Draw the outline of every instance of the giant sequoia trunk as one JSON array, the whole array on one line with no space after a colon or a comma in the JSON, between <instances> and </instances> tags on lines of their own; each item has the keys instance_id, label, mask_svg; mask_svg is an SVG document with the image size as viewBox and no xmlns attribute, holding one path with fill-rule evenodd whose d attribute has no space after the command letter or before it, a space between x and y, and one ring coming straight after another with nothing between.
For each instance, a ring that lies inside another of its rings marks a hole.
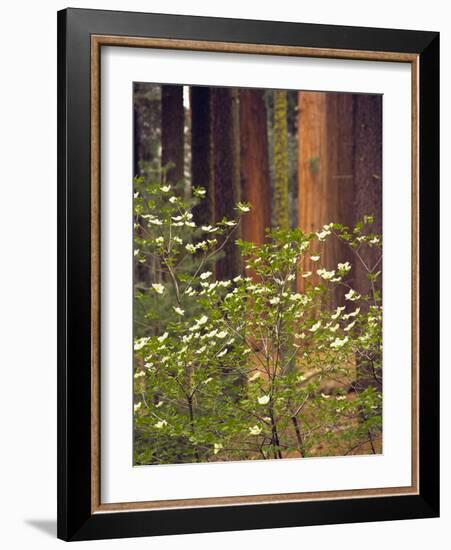
<instances>
[{"instance_id":1,"label":"giant sequoia trunk","mask_svg":"<svg viewBox=\"0 0 451 550\"><path fill-rule=\"evenodd\" d=\"M353 226L367 214L372 214L377 221L382 218L381 157L381 144L365 135L371 126L371 134L381 136L381 127L374 118L366 123L364 118L369 116L366 107L360 105L362 101L378 97L341 93L325 93L299 92L299 225L305 231L317 231L325 224L333 222ZM347 281L360 291L367 292L368 280L349 248L337 240L329 239L325 245L319 246L314 252L321 252L321 261L327 269L335 269L338 262L350 261L354 267ZM332 306L343 302L344 289L338 288L332 298ZM304 270L315 272L316 266L308 257L304 261ZM380 182L368 192L368 177L370 173L372 182ZM305 280L301 278L297 283L301 291L304 287ZM381 231L380 221L374 231Z\"/></svg>"},{"instance_id":2,"label":"giant sequoia trunk","mask_svg":"<svg viewBox=\"0 0 451 550\"><path fill-rule=\"evenodd\" d=\"M239 131L238 90L229 88L211 88L211 97L213 118L212 131L212 138L214 154L215 221L219 221L226 217L230 219L236 218L234 208L240 197L239 162ZM229 279L241 273L241 264L238 250L234 242L239 237L237 230L225 244L222 250L223 254L216 262L216 275L218 279Z\"/></svg>"},{"instance_id":3,"label":"giant sequoia trunk","mask_svg":"<svg viewBox=\"0 0 451 550\"><path fill-rule=\"evenodd\" d=\"M194 219L198 225L207 225L212 223L214 219L214 183L212 145L212 123L210 93L210 88L194 86L191 89L191 163L192 185L196 187L204 187L206 191L205 199L200 202L200 204L193 209Z\"/></svg>"},{"instance_id":4,"label":"giant sequoia trunk","mask_svg":"<svg viewBox=\"0 0 451 550\"><path fill-rule=\"evenodd\" d=\"M267 116L263 90L253 89L241 89L240 94L240 144L241 200L250 203L252 207L251 211L244 216L242 222L242 239L263 245L265 238L265 229L271 226L271 191L269 175L267 127Z\"/></svg>"},{"instance_id":5,"label":"giant sequoia trunk","mask_svg":"<svg viewBox=\"0 0 451 550\"><path fill-rule=\"evenodd\" d=\"M275 177L274 194L274 225L287 230L289 226L288 197L288 179L289 181L288 168L287 135L287 92L284 90L276 90L274 93L274 170Z\"/></svg>"},{"instance_id":6,"label":"giant sequoia trunk","mask_svg":"<svg viewBox=\"0 0 451 550\"><path fill-rule=\"evenodd\" d=\"M183 94L183 86L177 85L162 85L162 134L161 138L162 154L161 164L163 169L167 169L165 176L166 182L174 184L179 182L183 179L184 173L184 117Z\"/></svg>"},{"instance_id":7,"label":"giant sequoia trunk","mask_svg":"<svg viewBox=\"0 0 451 550\"><path fill-rule=\"evenodd\" d=\"M374 215L375 223L372 230L382 233L382 97L365 95L299 92L299 225L305 231L317 231L324 225L332 222L353 226L366 215ZM350 261L353 267L346 281L359 293L366 294L370 291L367 270L349 247L335 240L329 240L314 251L321 253L321 262L328 269L335 269L338 262ZM381 389L381 381L376 381L368 365L357 355L355 359L357 371L356 389L360 390L369 385L374 385ZM366 246L364 260L368 268L372 268L379 259L380 249L369 250ZM332 306L344 303L344 290L337 288L332 298ZM314 273L317 266L308 256L304 261L303 268ZM301 278L297 282L300 290L304 290L305 279Z\"/></svg>"}]
</instances>

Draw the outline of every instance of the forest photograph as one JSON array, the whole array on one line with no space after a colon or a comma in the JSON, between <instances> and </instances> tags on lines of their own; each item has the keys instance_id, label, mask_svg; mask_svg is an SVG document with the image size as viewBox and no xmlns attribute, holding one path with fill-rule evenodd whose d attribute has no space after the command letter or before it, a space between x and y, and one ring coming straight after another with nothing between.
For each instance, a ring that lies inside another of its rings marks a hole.
<instances>
[{"instance_id":1,"label":"forest photograph","mask_svg":"<svg viewBox=\"0 0 451 550\"><path fill-rule=\"evenodd\" d=\"M137 82L133 83L133 277L133 453L135 466L251 460L303 459L382 454L383 351L382 346L382 96L375 94L198 86Z\"/></svg>"}]
</instances>

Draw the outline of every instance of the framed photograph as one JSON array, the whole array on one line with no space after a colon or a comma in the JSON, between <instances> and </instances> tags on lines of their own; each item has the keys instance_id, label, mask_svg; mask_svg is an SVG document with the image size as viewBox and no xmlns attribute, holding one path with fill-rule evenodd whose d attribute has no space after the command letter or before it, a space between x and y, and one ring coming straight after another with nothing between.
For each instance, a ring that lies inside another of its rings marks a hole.
<instances>
[{"instance_id":1,"label":"framed photograph","mask_svg":"<svg viewBox=\"0 0 451 550\"><path fill-rule=\"evenodd\" d=\"M430 32L88 10L68 9L58 13L59 356L58 383L58 535L64 541L432 517L439 515L438 207L439 189L439 34Z\"/></svg>"}]
</instances>

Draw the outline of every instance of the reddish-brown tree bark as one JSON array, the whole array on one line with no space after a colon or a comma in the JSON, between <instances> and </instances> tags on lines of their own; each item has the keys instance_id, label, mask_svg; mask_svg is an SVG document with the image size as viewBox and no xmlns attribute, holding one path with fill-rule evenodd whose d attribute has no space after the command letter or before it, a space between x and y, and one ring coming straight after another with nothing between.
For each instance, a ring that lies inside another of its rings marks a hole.
<instances>
[{"instance_id":1,"label":"reddish-brown tree bark","mask_svg":"<svg viewBox=\"0 0 451 550\"><path fill-rule=\"evenodd\" d=\"M242 239L261 245L265 239L265 229L271 226L271 191L269 173L266 106L262 89L241 89L240 94L240 159L241 181L241 199L251 204L252 208L250 212L244 215L242 221Z\"/></svg>"}]
</instances>

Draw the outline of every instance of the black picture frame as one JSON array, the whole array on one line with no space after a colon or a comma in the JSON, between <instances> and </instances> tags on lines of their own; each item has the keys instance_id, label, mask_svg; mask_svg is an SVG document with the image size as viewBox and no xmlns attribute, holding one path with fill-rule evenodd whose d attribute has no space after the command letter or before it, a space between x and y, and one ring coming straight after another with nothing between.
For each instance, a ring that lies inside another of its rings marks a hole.
<instances>
[{"instance_id":1,"label":"black picture frame","mask_svg":"<svg viewBox=\"0 0 451 550\"><path fill-rule=\"evenodd\" d=\"M269 528L310 525L437 517L439 513L439 156L439 33L430 32L260 21L77 9L58 11L58 454L58 537L65 540L80 540ZM91 382L91 154L91 35L104 35L305 47L347 51L392 52L418 55L418 94L419 230L418 235L419 259L419 495L408 495L227 506L93 513L91 505Z\"/></svg>"}]
</instances>

